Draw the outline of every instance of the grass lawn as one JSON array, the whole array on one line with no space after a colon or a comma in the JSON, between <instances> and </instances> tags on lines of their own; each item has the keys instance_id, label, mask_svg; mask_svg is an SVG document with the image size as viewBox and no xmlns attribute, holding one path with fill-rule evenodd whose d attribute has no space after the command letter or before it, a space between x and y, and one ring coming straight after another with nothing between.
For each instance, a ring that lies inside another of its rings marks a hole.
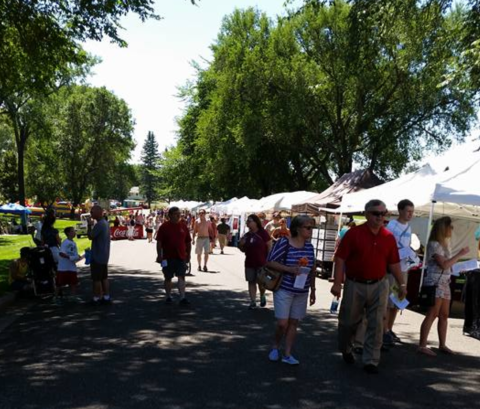
<instances>
[{"instance_id":1,"label":"grass lawn","mask_svg":"<svg viewBox=\"0 0 480 409\"><path fill-rule=\"evenodd\" d=\"M1 295L8 290L8 272L11 261L19 257L20 249L23 247L36 247L30 235L2 235L0 238L0 295ZM55 224L55 228L59 230L62 240L66 238L63 231L66 227L75 225L77 221L58 219ZM79 250L79 254L83 254L85 249L91 246L90 239L82 237L81 239L75 239Z\"/></svg>"}]
</instances>

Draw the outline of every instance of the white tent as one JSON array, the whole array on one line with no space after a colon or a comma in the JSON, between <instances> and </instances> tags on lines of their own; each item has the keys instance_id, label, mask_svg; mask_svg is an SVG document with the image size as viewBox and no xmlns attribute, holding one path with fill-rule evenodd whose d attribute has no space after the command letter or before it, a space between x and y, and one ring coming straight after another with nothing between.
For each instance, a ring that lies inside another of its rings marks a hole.
<instances>
[{"instance_id":1,"label":"white tent","mask_svg":"<svg viewBox=\"0 0 480 409\"><path fill-rule=\"evenodd\" d=\"M229 205L237 201L239 201L238 200L237 196L226 201L216 203L210 208L210 212L212 213L223 214L228 214L226 211Z\"/></svg>"},{"instance_id":2,"label":"white tent","mask_svg":"<svg viewBox=\"0 0 480 409\"><path fill-rule=\"evenodd\" d=\"M249 199L248 197L244 197L235 202L230 204L227 208L225 214L238 216L243 214L252 212L252 208L255 207L259 200L255 199Z\"/></svg>"},{"instance_id":3,"label":"white tent","mask_svg":"<svg viewBox=\"0 0 480 409\"><path fill-rule=\"evenodd\" d=\"M289 211L291 210L293 204L298 203L302 201L307 201L317 195L319 194L315 192L301 191L295 192L289 192L279 193L265 197L259 200L257 204L253 206L251 210L257 212Z\"/></svg>"},{"instance_id":4,"label":"white tent","mask_svg":"<svg viewBox=\"0 0 480 409\"><path fill-rule=\"evenodd\" d=\"M395 211L400 200L408 198L417 205L429 205L436 184L440 177L432 168L431 166L427 164L415 172L403 176L397 179L375 187L352 193L347 194L343 196L341 205L337 212L346 213L353 213L362 212L366 203L370 200L375 199L382 200L390 211Z\"/></svg>"},{"instance_id":5,"label":"white tent","mask_svg":"<svg viewBox=\"0 0 480 409\"><path fill-rule=\"evenodd\" d=\"M448 214L461 217L480 219L480 186L479 182L480 172L480 160L479 160L453 176L441 182L436 184L432 199L438 203L441 202L440 206L448 206Z\"/></svg>"},{"instance_id":6,"label":"white tent","mask_svg":"<svg viewBox=\"0 0 480 409\"><path fill-rule=\"evenodd\" d=\"M169 207L177 207L182 210L190 210L195 207L202 203L201 202L193 201L187 201L179 200L181 201L176 201L170 202Z\"/></svg>"}]
</instances>

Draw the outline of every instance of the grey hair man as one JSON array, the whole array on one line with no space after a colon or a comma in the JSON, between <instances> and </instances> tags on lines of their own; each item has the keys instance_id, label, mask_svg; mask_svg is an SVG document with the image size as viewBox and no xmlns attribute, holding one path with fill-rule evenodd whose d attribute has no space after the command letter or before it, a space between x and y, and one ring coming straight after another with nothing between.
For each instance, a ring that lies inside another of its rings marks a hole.
<instances>
[{"instance_id":1,"label":"grey hair man","mask_svg":"<svg viewBox=\"0 0 480 409\"><path fill-rule=\"evenodd\" d=\"M344 236L335 255L335 277L331 292L334 296L340 297L342 292L342 283L344 272L346 277L343 297L340 309L338 335L339 349L346 364L353 364L355 360L352 351L352 342L357 329L365 314L367 321L367 326L363 354L363 361L365 372L372 374L378 373L383 335L383 322L387 301L389 285L385 277L388 268L398 281L400 290L400 296L404 297L406 293L406 287L401 274L398 252L395 238L384 226L384 219L387 213L386 205L381 200L371 200L365 206L366 223L351 228Z\"/></svg>"}]
</instances>

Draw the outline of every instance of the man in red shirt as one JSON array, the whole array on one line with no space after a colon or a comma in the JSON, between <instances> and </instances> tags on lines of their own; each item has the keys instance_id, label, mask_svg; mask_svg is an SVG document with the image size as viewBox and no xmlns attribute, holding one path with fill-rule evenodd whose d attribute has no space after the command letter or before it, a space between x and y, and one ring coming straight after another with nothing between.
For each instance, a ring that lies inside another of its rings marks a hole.
<instances>
[{"instance_id":1,"label":"man in red shirt","mask_svg":"<svg viewBox=\"0 0 480 409\"><path fill-rule=\"evenodd\" d=\"M180 305L189 305L190 303L185 296L185 276L187 268L186 263L190 262L191 244L191 237L187 226L185 222L180 221L181 214L178 207L173 207L168 210L169 220L163 223L160 227L157 234L157 262L161 263L165 279L164 286L166 294L166 304L172 304L171 292L173 275L178 278L178 288L180 295Z\"/></svg>"},{"instance_id":2,"label":"man in red shirt","mask_svg":"<svg viewBox=\"0 0 480 409\"><path fill-rule=\"evenodd\" d=\"M342 280L345 272L346 277L343 298L339 315L338 341L340 350L346 363L353 364L355 360L352 353L352 343L355 333L365 314L367 321L367 327L363 352L363 358L364 370L368 373L378 373L383 333L383 320L386 309L389 290L389 283L386 277L387 267L391 272L400 286L400 297L406 296L406 287L401 272L396 241L393 235L384 226L384 218L387 213L385 204L379 200L371 200L365 205L366 223L352 228L346 233L340 244L335 256L335 280L330 292L335 296L340 297L342 289Z\"/></svg>"}]
</instances>

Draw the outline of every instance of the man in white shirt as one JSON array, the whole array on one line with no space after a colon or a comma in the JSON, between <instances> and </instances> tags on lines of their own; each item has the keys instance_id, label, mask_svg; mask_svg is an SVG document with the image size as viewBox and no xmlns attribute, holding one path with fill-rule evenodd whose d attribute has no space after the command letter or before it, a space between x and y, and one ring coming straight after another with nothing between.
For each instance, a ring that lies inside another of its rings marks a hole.
<instances>
[{"instance_id":1,"label":"man in white shirt","mask_svg":"<svg viewBox=\"0 0 480 409\"><path fill-rule=\"evenodd\" d=\"M407 284L408 276L408 271L412 264L411 260L414 255L413 251L410 247L412 234L409 223L412 219L414 215L414 205L409 199L404 199L399 202L397 206L399 216L396 220L392 220L388 223L387 228L394 235L398 248L400 261L400 265L403 277L403 282ZM383 341L385 346L392 345L395 341L400 342L400 340L392 330L398 311L394 304L389 299L385 323L384 339ZM389 276L390 287L395 284L395 279L390 273Z\"/></svg>"}]
</instances>

